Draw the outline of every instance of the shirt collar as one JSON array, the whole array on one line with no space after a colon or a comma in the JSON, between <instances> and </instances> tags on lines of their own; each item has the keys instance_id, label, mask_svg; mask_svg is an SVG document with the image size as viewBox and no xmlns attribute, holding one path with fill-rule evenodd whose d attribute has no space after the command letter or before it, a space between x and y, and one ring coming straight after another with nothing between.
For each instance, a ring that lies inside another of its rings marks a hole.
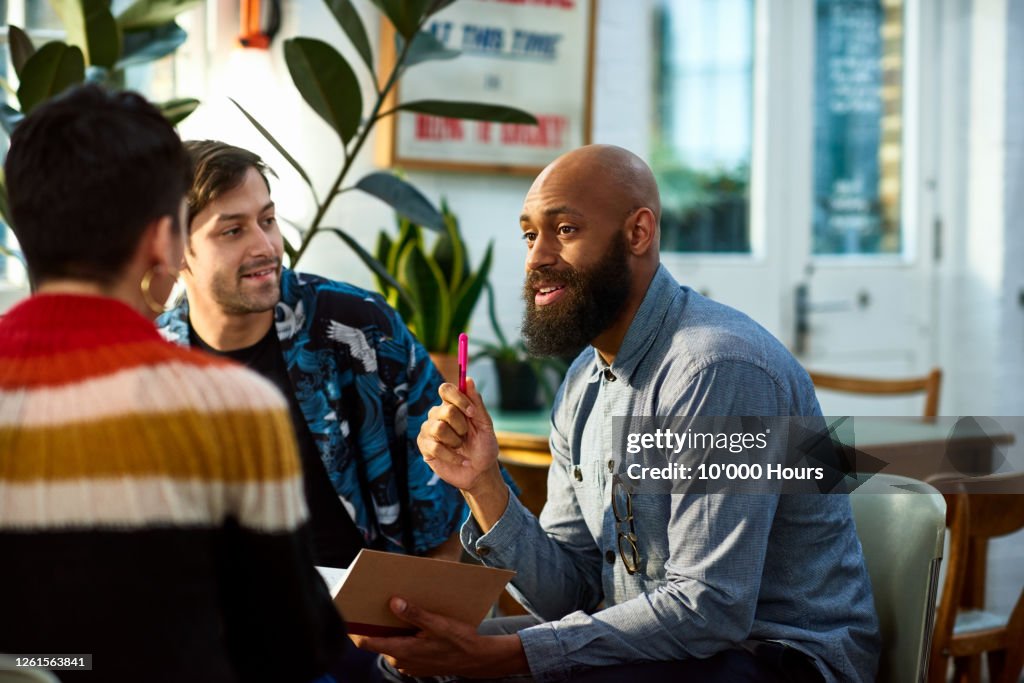
<instances>
[{"instance_id":1,"label":"shirt collar","mask_svg":"<svg viewBox=\"0 0 1024 683\"><path fill-rule=\"evenodd\" d=\"M646 294L629 327L614 361L610 366L605 362L596 349L593 349L594 363L589 382L599 381L601 375L609 371L616 380L623 380L629 383L638 366L650 348L668 312L676 297L684 296L684 292L679 284L663 265L659 266L648 287Z\"/></svg>"}]
</instances>

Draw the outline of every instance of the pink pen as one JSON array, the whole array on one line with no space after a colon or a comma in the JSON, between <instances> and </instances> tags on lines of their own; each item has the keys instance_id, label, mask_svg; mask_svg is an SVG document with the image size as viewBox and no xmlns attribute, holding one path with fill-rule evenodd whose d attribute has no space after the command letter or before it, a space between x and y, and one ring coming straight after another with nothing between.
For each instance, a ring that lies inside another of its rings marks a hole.
<instances>
[{"instance_id":1,"label":"pink pen","mask_svg":"<svg viewBox=\"0 0 1024 683\"><path fill-rule=\"evenodd\" d=\"M460 391L466 393L466 381L468 361L468 335L464 333L460 333L458 340L458 386Z\"/></svg>"}]
</instances>

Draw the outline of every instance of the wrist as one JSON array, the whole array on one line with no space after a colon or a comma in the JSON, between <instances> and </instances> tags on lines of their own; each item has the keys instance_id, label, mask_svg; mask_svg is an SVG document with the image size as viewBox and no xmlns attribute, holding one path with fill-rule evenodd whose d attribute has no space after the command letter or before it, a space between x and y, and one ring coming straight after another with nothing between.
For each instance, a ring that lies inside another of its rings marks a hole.
<instances>
[{"instance_id":1,"label":"wrist","mask_svg":"<svg viewBox=\"0 0 1024 683\"><path fill-rule=\"evenodd\" d=\"M485 675L489 677L503 677L530 674L529 666L522 643L517 634L508 635L491 636L492 641L491 654L488 658L489 662L488 671Z\"/></svg>"},{"instance_id":2,"label":"wrist","mask_svg":"<svg viewBox=\"0 0 1024 683\"><path fill-rule=\"evenodd\" d=\"M510 502L511 493L501 476L500 469L495 465L492 472L485 473L471 489L465 489L461 491L474 518L483 533L487 533L503 516Z\"/></svg>"},{"instance_id":3,"label":"wrist","mask_svg":"<svg viewBox=\"0 0 1024 683\"><path fill-rule=\"evenodd\" d=\"M496 463L480 475L470 488L462 489L462 494L468 498L483 499L489 498L499 495L503 495L507 487L502 476L498 465Z\"/></svg>"}]
</instances>

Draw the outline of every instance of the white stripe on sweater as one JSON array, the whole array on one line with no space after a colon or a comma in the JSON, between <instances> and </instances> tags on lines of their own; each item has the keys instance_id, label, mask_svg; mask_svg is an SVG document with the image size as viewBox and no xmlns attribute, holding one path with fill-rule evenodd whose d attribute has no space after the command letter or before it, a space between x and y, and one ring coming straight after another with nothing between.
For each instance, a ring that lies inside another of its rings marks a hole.
<instances>
[{"instance_id":1,"label":"white stripe on sweater","mask_svg":"<svg viewBox=\"0 0 1024 683\"><path fill-rule=\"evenodd\" d=\"M300 475L283 480L231 483L193 479L178 479L160 476L126 477L120 478L57 480L38 480L16 483L0 481L0 531L70 530L95 528L136 529L160 525L218 527L228 517L235 517L244 528L264 532L284 532L293 530L308 518Z\"/></svg>"},{"instance_id":2,"label":"white stripe on sweater","mask_svg":"<svg viewBox=\"0 0 1024 683\"><path fill-rule=\"evenodd\" d=\"M202 412L285 410L287 405L272 383L241 366L200 366L177 362L166 362L157 365L136 367L64 385L0 390L0 427L36 427L55 426L137 414L156 415L192 409Z\"/></svg>"}]
</instances>

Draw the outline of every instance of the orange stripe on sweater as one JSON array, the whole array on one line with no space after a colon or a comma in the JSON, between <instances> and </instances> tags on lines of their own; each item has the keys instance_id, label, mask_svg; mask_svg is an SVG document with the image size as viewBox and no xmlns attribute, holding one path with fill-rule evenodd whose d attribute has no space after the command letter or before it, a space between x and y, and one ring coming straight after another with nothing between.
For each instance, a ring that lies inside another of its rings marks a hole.
<instances>
[{"instance_id":1,"label":"orange stripe on sweater","mask_svg":"<svg viewBox=\"0 0 1024 683\"><path fill-rule=\"evenodd\" d=\"M11 482L152 476L231 482L278 480L297 476L301 471L296 451L290 418L284 409L257 411L232 410L219 412L184 411L157 415L137 414L108 419L37 428L14 427L0 428L0 480Z\"/></svg>"}]
</instances>

